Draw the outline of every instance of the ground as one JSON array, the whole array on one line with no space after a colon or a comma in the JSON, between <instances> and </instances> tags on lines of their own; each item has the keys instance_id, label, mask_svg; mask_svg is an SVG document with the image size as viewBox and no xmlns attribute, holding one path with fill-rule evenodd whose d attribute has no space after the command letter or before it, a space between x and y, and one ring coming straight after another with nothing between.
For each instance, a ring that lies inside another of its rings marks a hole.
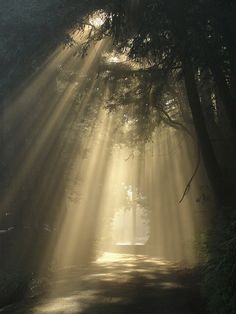
<instances>
[{"instance_id":1,"label":"ground","mask_svg":"<svg viewBox=\"0 0 236 314\"><path fill-rule=\"evenodd\" d=\"M24 314L73 314L77 313L90 314L152 314L156 313L165 314L202 314L207 313L205 305L200 293L199 278L197 272L189 269L185 269L166 261L142 255L105 253L102 257L92 264L90 268L72 268L68 270L64 270L56 274L50 285L49 293L38 301L24 301L19 304L3 309L0 313L11 314L9 313Z\"/></svg>"}]
</instances>

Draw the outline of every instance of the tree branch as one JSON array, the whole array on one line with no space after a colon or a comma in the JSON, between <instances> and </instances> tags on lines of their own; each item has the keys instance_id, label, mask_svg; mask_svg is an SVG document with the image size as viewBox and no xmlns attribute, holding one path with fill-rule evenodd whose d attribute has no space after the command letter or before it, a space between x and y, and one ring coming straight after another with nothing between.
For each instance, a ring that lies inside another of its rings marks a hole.
<instances>
[{"instance_id":1,"label":"tree branch","mask_svg":"<svg viewBox=\"0 0 236 314\"><path fill-rule=\"evenodd\" d=\"M200 166L201 158L199 143L197 143L197 160L196 165L194 169L193 173L188 182L182 196L179 201L179 203L183 203L182 202L189 191L192 183L197 173ZM181 123L172 119L169 115L163 108L159 107L158 109L161 111L168 120L170 124L175 125L178 127L181 127L193 140L193 137L191 133L188 129L187 127L186 127Z\"/></svg>"},{"instance_id":2,"label":"tree branch","mask_svg":"<svg viewBox=\"0 0 236 314\"><path fill-rule=\"evenodd\" d=\"M179 128L182 128L192 139L193 137L191 133L187 127L183 124L177 121L172 119L168 113L162 108L161 107L157 107L158 110L166 117L168 121L172 126L174 125Z\"/></svg>"},{"instance_id":3,"label":"tree branch","mask_svg":"<svg viewBox=\"0 0 236 314\"><path fill-rule=\"evenodd\" d=\"M179 201L179 203L183 203L182 202L189 191L190 188L193 180L195 177L200 166L201 158L201 156L199 144L197 144L198 156L196 166L192 175L188 182L181 198Z\"/></svg>"}]
</instances>

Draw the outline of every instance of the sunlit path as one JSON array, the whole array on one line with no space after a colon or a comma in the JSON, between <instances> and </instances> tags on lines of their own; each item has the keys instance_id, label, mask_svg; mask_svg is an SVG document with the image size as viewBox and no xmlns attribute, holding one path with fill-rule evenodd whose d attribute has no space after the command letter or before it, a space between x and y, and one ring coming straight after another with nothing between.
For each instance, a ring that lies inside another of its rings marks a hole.
<instances>
[{"instance_id":1,"label":"sunlit path","mask_svg":"<svg viewBox=\"0 0 236 314\"><path fill-rule=\"evenodd\" d=\"M124 314L136 313L149 314L157 313L166 314L204 314L204 303L200 296L200 292L198 284L199 279L197 274L193 275L191 271L179 269L177 266L168 262L143 255L105 253L89 268L73 269L61 271L56 282L52 282L50 286L57 286L57 290L51 291L50 296L43 297L36 305L24 304L6 309L4 313L9 313L40 314L83 314Z\"/></svg>"}]
</instances>

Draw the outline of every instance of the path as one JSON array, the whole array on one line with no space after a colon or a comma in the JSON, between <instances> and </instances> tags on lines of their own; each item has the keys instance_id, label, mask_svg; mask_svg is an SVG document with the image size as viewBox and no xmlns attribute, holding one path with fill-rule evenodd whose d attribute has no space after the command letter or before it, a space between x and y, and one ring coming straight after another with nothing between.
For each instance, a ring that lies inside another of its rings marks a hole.
<instances>
[{"instance_id":1,"label":"path","mask_svg":"<svg viewBox=\"0 0 236 314\"><path fill-rule=\"evenodd\" d=\"M37 303L33 305L22 304L4 311L3 313L30 314L73 314L77 313L90 314L166 314L202 314L206 313L203 300L200 295L200 289L198 283L198 276L187 270L181 270L172 264L164 261L142 255L117 254L107 253L92 265L88 272L85 268L83 271L73 270L66 274L61 274L58 279L53 282L51 286L54 292Z\"/></svg>"}]
</instances>

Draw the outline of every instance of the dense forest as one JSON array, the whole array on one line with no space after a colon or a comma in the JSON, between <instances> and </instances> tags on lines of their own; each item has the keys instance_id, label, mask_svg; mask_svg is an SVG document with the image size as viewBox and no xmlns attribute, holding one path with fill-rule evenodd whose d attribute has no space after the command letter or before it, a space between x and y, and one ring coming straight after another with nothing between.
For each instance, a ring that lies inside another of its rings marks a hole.
<instances>
[{"instance_id":1,"label":"dense forest","mask_svg":"<svg viewBox=\"0 0 236 314\"><path fill-rule=\"evenodd\" d=\"M0 59L2 64L0 78L0 299L0 313L162 313L193 313L232 314L236 312L236 163L236 2L232 0L91 0L52 0L48 1L10 0L1 4L0 17Z\"/></svg>"}]
</instances>

